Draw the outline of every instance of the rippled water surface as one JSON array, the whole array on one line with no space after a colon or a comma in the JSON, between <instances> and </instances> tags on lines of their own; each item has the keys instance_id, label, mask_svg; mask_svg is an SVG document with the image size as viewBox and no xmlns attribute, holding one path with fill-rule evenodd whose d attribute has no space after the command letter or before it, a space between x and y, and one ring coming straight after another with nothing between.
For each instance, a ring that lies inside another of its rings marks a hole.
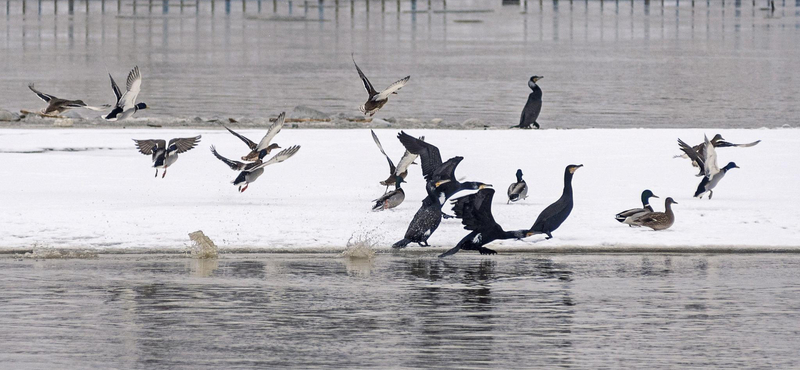
<instances>
[{"instance_id":1,"label":"rippled water surface","mask_svg":"<svg viewBox=\"0 0 800 370\"><path fill-rule=\"evenodd\" d=\"M85 99L91 104L109 103L112 98L105 71L110 70L120 82L133 65L140 65L145 80L140 98L153 108L142 117L265 117L303 104L330 113L355 114L366 97L350 58L352 52L376 87L381 88L409 74L412 80L376 117L442 119L456 124L475 117L490 125L515 125L529 92L526 83L531 74L543 75L544 107L539 120L544 127L768 127L798 126L800 83L800 0L777 1L775 13L761 10L766 1L662 1L560 0L483 1L335 0L317 1L103 0L0 0L0 109L41 109L42 103L25 87L30 81L52 95Z\"/></svg>"},{"instance_id":2,"label":"rippled water surface","mask_svg":"<svg viewBox=\"0 0 800 370\"><path fill-rule=\"evenodd\" d=\"M205 261L163 256L105 256L91 260L41 260L0 258L0 368L17 369L221 369L287 367L306 368L570 368L798 368L800 364L800 328L800 257L793 255L502 255L486 258L466 254L445 260L423 256L380 255L372 261L353 261L331 255L226 255L223 259Z\"/></svg>"}]
</instances>

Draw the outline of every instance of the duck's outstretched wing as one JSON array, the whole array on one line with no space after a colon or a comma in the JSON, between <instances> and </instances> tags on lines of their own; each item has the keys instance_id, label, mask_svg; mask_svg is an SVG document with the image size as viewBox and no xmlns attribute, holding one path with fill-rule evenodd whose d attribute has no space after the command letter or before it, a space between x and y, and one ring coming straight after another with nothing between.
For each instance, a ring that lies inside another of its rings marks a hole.
<instances>
[{"instance_id":1,"label":"duck's outstretched wing","mask_svg":"<svg viewBox=\"0 0 800 370\"><path fill-rule=\"evenodd\" d=\"M374 141L383 155L385 156L389 165L391 175L392 174L397 175L396 167L390 158L385 152L380 141L377 136L372 129L371 132Z\"/></svg>"},{"instance_id":2,"label":"duck's outstretched wing","mask_svg":"<svg viewBox=\"0 0 800 370\"><path fill-rule=\"evenodd\" d=\"M353 58L353 60L354 64L367 92L368 92L370 99L372 99L375 95L379 94L378 93L368 79L364 74L355 61L354 58L353 54L351 54L351 58Z\"/></svg>"},{"instance_id":3,"label":"duck's outstretched wing","mask_svg":"<svg viewBox=\"0 0 800 370\"><path fill-rule=\"evenodd\" d=\"M159 139L150 139L142 140L132 139L136 142L136 146L140 153L147 155L152 155L153 151L162 148L166 148L166 141Z\"/></svg>"},{"instance_id":4,"label":"duck's outstretched wing","mask_svg":"<svg viewBox=\"0 0 800 370\"><path fill-rule=\"evenodd\" d=\"M135 102L141 89L142 79L138 66L135 66L128 74L126 86L126 92L122 95L117 104L123 111L126 111L134 108L136 104Z\"/></svg>"},{"instance_id":5,"label":"duck's outstretched wing","mask_svg":"<svg viewBox=\"0 0 800 370\"><path fill-rule=\"evenodd\" d=\"M121 97L122 99L122 92L110 73L108 73L110 79L112 90L115 96L115 104L119 104Z\"/></svg>"},{"instance_id":6,"label":"duck's outstretched wing","mask_svg":"<svg viewBox=\"0 0 800 370\"><path fill-rule=\"evenodd\" d=\"M700 155L695 149L684 142L680 139L678 139L678 143L681 150L693 161L697 163L700 168L700 175L705 175L705 158Z\"/></svg>"},{"instance_id":7,"label":"duck's outstretched wing","mask_svg":"<svg viewBox=\"0 0 800 370\"><path fill-rule=\"evenodd\" d=\"M230 167L233 171L239 171L244 170L246 165L245 163L229 159L223 156L218 153L213 145L211 147L211 151L215 157Z\"/></svg>"},{"instance_id":8,"label":"duck's outstretched wing","mask_svg":"<svg viewBox=\"0 0 800 370\"><path fill-rule=\"evenodd\" d=\"M442 161L439 150L437 147L422 140L411 136L402 131L397 135L400 141L408 151L421 157L421 165L423 174L426 180L430 181L435 170L442 165Z\"/></svg>"},{"instance_id":9,"label":"duck's outstretched wing","mask_svg":"<svg viewBox=\"0 0 800 370\"><path fill-rule=\"evenodd\" d=\"M724 147L751 147L756 145L762 141L758 140L750 143L742 144L734 144L726 141L720 140L715 143L714 146L719 148Z\"/></svg>"},{"instance_id":10,"label":"duck's outstretched wing","mask_svg":"<svg viewBox=\"0 0 800 370\"><path fill-rule=\"evenodd\" d=\"M49 103L52 99L57 99L55 96L48 94L43 93L35 89L33 83L30 83L28 86L30 90L34 92L38 97L44 101Z\"/></svg>"},{"instance_id":11,"label":"duck's outstretched wing","mask_svg":"<svg viewBox=\"0 0 800 370\"><path fill-rule=\"evenodd\" d=\"M262 168L269 165L282 162L291 157L298 152L301 146L295 145L283 150L277 154L267 161L260 164L252 168L251 170L255 170L259 168Z\"/></svg>"},{"instance_id":12,"label":"duck's outstretched wing","mask_svg":"<svg viewBox=\"0 0 800 370\"><path fill-rule=\"evenodd\" d=\"M225 125L223 125L229 132L244 142L251 150L255 150L257 146L257 144L251 140L244 136L236 132Z\"/></svg>"},{"instance_id":13,"label":"duck's outstretched wing","mask_svg":"<svg viewBox=\"0 0 800 370\"><path fill-rule=\"evenodd\" d=\"M718 167L717 161L717 157L715 149L706 136L704 135L705 143L704 141L705 147L704 165L700 168L703 168L705 176L709 178L720 171Z\"/></svg>"},{"instance_id":14,"label":"duck's outstretched wing","mask_svg":"<svg viewBox=\"0 0 800 370\"><path fill-rule=\"evenodd\" d=\"M285 112L281 112L281 113L276 119L274 123L269 127L267 132L259 143L254 150L260 151L267 148L272 140L281 130L284 124L285 120Z\"/></svg>"},{"instance_id":15,"label":"duck's outstretched wing","mask_svg":"<svg viewBox=\"0 0 800 370\"><path fill-rule=\"evenodd\" d=\"M395 82L385 89L373 97L372 100L376 100L375 101L387 99L390 95L395 93L405 86L409 80L411 76L406 76L406 77Z\"/></svg>"},{"instance_id":16,"label":"duck's outstretched wing","mask_svg":"<svg viewBox=\"0 0 800 370\"><path fill-rule=\"evenodd\" d=\"M201 135L195 137L183 138L174 138L169 141L169 145L167 150L170 152L177 152L178 154L183 153L194 148L201 139Z\"/></svg>"}]
</instances>

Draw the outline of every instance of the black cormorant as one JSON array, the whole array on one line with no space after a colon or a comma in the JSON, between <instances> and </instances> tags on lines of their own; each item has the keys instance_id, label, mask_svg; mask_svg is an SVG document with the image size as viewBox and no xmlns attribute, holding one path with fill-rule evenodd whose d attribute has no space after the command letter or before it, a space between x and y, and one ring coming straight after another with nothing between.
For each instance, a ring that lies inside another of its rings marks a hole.
<instances>
[{"instance_id":1,"label":"black cormorant","mask_svg":"<svg viewBox=\"0 0 800 370\"><path fill-rule=\"evenodd\" d=\"M368 92L369 97L366 103L358 108L359 110L366 115L372 116L388 102L388 98L391 94L395 94L407 83L411 76L406 76L406 77L393 83L383 91L380 92L376 91L370 82L358 66L353 58L354 64L367 92Z\"/></svg>"},{"instance_id":2,"label":"black cormorant","mask_svg":"<svg viewBox=\"0 0 800 370\"><path fill-rule=\"evenodd\" d=\"M734 162L730 162L724 167L720 169L717 164L717 158L715 149L706 136L703 146L704 156L702 156L691 147L680 139L678 141L680 147L693 161L697 162L703 174L703 178L698 186L694 197L701 198L707 191L709 194L709 200L713 197L713 190L722 178L726 175L727 171L733 168L739 168Z\"/></svg>"},{"instance_id":3,"label":"black cormorant","mask_svg":"<svg viewBox=\"0 0 800 370\"><path fill-rule=\"evenodd\" d=\"M565 170L564 177L564 186L562 195L557 201L550 205L542 211L527 234L529 236L536 234L547 234L546 239L552 239L551 233L559 227L566 219L569 215L573 207L573 201L572 178L575 171L584 165L568 165Z\"/></svg>"},{"instance_id":4,"label":"black cormorant","mask_svg":"<svg viewBox=\"0 0 800 370\"><path fill-rule=\"evenodd\" d=\"M544 76L532 76L529 81L528 84L532 91L529 96L525 106L522 111L519 124L511 127L514 128L531 129L531 125L538 129L541 128L537 121L537 120L541 111L542 103L542 89L535 83Z\"/></svg>"},{"instance_id":5,"label":"black cormorant","mask_svg":"<svg viewBox=\"0 0 800 370\"><path fill-rule=\"evenodd\" d=\"M528 187L526 183L522 178L523 174L521 169L517 169L516 175L517 181L509 186L507 193L508 197L508 201L507 204L511 202L515 202L521 199L527 198Z\"/></svg>"},{"instance_id":6,"label":"black cormorant","mask_svg":"<svg viewBox=\"0 0 800 370\"><path fill-rule=\"evenodd\" d=\"M495 240L504 239L521 239L525 237L528 230L505 231L494 219L491 210L491 203L495 191L492 189L482 189L476 193L463 197L457 199L453 201L454 205L453 210L456 216L461 219L465 229L472 231L458 242L456 246L439 256L444 257L454 254L460 250L476 250L481 254L495 254L497 252L483 246Z\"/></svg>"},{"instance_id":7,"label":"black cormorant","mask_svg":"<svg viewBox=\"0 0 800 370\"><path fill-rule=\"evenodd\" d=\"M148 155L152 155L153 167L156 168L155 177L159 168L163 168L162 178L165 177L168 167L172 165L178 158L178 154L183 153L194 148L200 140L201 134L195 137L183 138L175 138L170 140L167 146L166 140L156 139L152 139L140 140L134 139L137 149L143 154Z\"/></svg>"},{"instance_id":8,"label":"black cormorant","mask_svg":"<svg viewBox=\"0 0 800 370\"><path fill-rule=\"evenodd\" d=\"M647 213L654 212L653 208L649 204L649 198L660 198L655 195L648 188L642 192L641 196L642 208L635 208L626 210L616 214L615 219L620 222L627 224L632 227L633 226L639 226L632 223L633 220Z\"/></svg>"},{"instance_id":9,"label":"black cormorant","mask_svg":"<svg viewBox=\"0 0 800 370\"><path fill-rule=\"evenodd\" d=\"M244 142L251 150L247 155L240 157L244 161L260 161L264 156L269 154L274 149L280 149L281 147L276 143L270 143L275 136L281 131L285 121L285 112L282 112L276 119L273 124L269 127L267 132L260 142L256 143L244 136L223 125L229 132Z\"/></svg>"}]
</instances>

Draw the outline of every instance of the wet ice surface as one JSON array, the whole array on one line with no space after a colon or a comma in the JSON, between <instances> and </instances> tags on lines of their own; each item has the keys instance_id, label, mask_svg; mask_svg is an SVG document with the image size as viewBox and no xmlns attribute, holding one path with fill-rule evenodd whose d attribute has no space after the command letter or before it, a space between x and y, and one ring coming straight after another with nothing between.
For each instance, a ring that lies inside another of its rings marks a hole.
<instances>
[{"instance_id":1,"label":"wet ice surface","mask_svg":"<svg viewBox=\"0 0 800 370\"><path fill-rule=\"evenodd\" d=\"M110 257L88 260L40 260L0 258L0 328L0 363L15 369L57 368L62 369L231 369L261 367L332 368L465 368L488 369L525 367L616 368L796 368L800 365L797 323L800 318L800 259L795 255L510 255L475 257L445 260L413 255L379 255L371 262L358 262L329 255L227 255L218 260L196 260L158 255Z\"/></svg>"},{"instance_id":2,"label":"wet ice surface","mask_svg":"<svg viewBox=\"0 0 800 370\"><path fill-rule=\"evenodd\" d=\"M426 1L360 1L327 1L319 8L316 1L276 1L258 1L209 2L168 2L92 1L75 3L71 15L68 1L5 1L0 8L4 38L0 43L0 102L6 110L41 109L42 103L25 86L34 81L41 90L62 97L82 98L91 104L111 103L106 68L120 80L136 64L145 78L140 98L153 108L139 115L168 123L198 117L264 118L304 105L332 114L354 115L367 97L350 59L351 52L378 89L410 74L411 82L382 109L375 118L413 118L428 122L437 117L455 125L474 117L491 126L516 125L528 95L527 80L532 74L543 75L544 107L539 120L544 127L757 127L797 126L800 70L800 8L795 1L778 2L775 13L767 13L748 1L675 2L605 1L528 1L527 13L521 5L501 6L499 1L466 1L452 2L434 1L430 12Z\"/></svg>"}]
</instances>

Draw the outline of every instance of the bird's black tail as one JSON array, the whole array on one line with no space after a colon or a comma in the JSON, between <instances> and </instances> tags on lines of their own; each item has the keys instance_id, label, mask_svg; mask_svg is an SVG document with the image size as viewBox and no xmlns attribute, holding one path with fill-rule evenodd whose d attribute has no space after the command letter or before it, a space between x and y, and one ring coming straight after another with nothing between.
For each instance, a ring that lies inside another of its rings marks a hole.
<instances>
[{"instance_id":1,"label":"bird's black tail","mask_svg":"<svg viewBox=\"0 0 800 370\"><path fill-rule=\"evenodd\" d=\"M461 245L460 244L443 253L438 256L440 258L446 257L452 255L456 253L461 249Z\"/></svg>"},{"instance_id":2,"label":"bird's black tail","mask_svg":"<svg viewBox=\"0 0 800 370\"><path fill-rule=\"evenodd\" d=\"M411 241L410 239L405 238L397 242L392 245L392 248L405 248Z\"/></svg>"}]
</instances>

